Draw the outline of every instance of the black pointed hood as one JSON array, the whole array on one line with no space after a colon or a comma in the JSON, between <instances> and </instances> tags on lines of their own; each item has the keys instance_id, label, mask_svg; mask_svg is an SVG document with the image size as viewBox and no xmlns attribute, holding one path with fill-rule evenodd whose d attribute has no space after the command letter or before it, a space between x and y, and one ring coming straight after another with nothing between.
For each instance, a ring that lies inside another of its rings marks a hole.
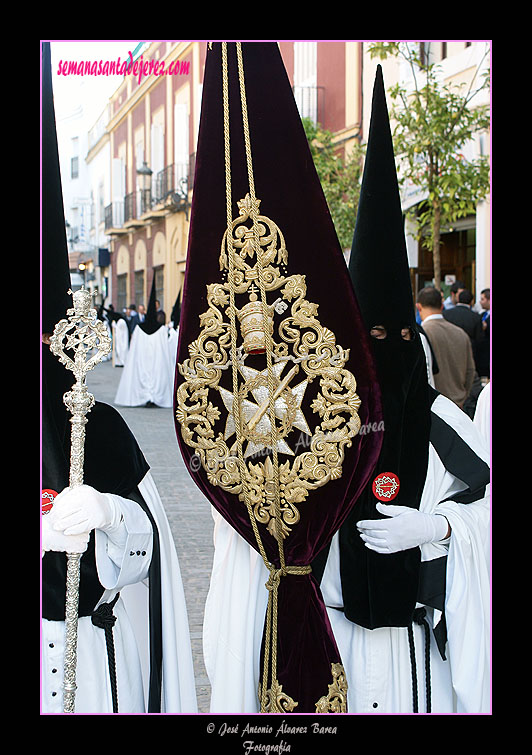
<instances>
[{"instance_id":1,"label":"black pointed hood","mask_svg":"<svg viewBox=\"0 0 532 755\"><path fill-rule=\"evenodd\" d=\"M170 319L172 321L174 329L178 329L179 324L180 320L181 306L181 290L177 296L173 307Z\"/></svg>"},{"instance_id":2,"label":"black pointed hood","mask_svg":"<svg viewBox=\"0 0 532 755\"><path fill-rule=\"evenodd\" d=\"M364 319L368 327L385 323L392 327L415 327L415 310L410 279L403 220L392 139L384 87L382 68L378 65L374 86L371 119L363 177L349 267L350 273Z\"/></svg>"},{"instance_id":3,"label":"black pointed hood","mask_svg":"<svg viewBox=\"0 0 532 755\"><path fill-rule=\"evenodd\" d=\"M433 395L429 385L424 350L415 322L415 308L408 263L404 227L382 71L379 65L375 78L370 128L360 197L349 268L355 292L366 327L371 334L376 325L384 327L371 340L383 402L384 441L374 475L341 534L341 566L346 614L349 619L369 628L381 626L402 626L409 623L416 603L420 557L418 548L384 556L366 549L356 530L355 522L361 519L382 518L376 510L378 501L418 508L426 479L430 425L430 411ZM391 476L395 480L393 497L386 498L378 482Z\"/></svg>"},{"instance_id":4,"label":"black pointed hood","mask_svg":"<svg viewBox=\"0 0 532 755\"><path fill-rule=\"evenodd\" d=\"M66 310L72 306L72 297L68 292L71 287L60 168L53 96L50 43L44 42L42 51L42 195L42 333L52 333L57 322L66 316Z\"/></svg>"},{"instance_id":5,"label":"black pointed hood","mask_svg":"<svg viewBox=\"0 0 532 755\"><path fill-rule=\"evenodd\" d=\"M44 42L42 48L42 186L41 325L42 333L52 333L56 324L67 316L67 311L72 305L68 256L53 95L50 43ZM63 402L63 394L70 389L74 381L72 372L66 369L51 352L48 345L43 344L41 367L42 389L43 440L47 448L54 450L43 456L44 472L43 486L61 490L68 482L68 451L64 446L69 430L68 414Z\"/></svg>"},{"instance_id":6,"label":"black pointed hood","mask_svg":"<svg viewBox=\"0 0 532 755\"><path fill-rule=\"evenodd\" d=\"M381 465L400 477L401 489L394 503L415 506L426 475L417 461L409 463L407 451L423 448L428 437L431 395L429 389L424 351L415 322L415 310L393 146L381 66L377 67L374 87L371 120L359 205L349 266L349 270L363 319L370 334L379 326L385 328L371 338L384 404L385 439L381 453ZM421 438L411 446L411 437ZM402 500L408 492L409 500Z\"/></svg>"},{"instance_id":7,"label":"black pointed hood","mask_svg":"<svg viewBox=\"0 0 532 755\"><path fill-rule=\"evenodd\" d=\"M150 297L144 322L138 324L139 326L146 334L151 335L158 331L162 325L157 318L156 299L155 276L154 276L151 289Z\"/></svg>"}]
</instances>

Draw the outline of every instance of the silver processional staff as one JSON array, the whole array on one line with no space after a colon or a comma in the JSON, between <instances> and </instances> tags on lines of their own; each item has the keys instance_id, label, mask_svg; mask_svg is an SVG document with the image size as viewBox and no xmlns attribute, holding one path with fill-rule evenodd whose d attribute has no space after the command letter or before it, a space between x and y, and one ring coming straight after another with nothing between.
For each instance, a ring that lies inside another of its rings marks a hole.
<instances>
[{"instance_id":1,"label":"silver processional staff","mask_svg":"<svg viewBox=\"0 0 532 755\"><path fill-rule=\"evenodd\" d=\"M96 310L91 307L91 292L83 288L73 293L73 308L67 309L67 319L63 319L58 322L50 339L50 349L59 359L62 364L74 374L75 382L71 390L64 394L63 400L71 415L71 446L69 484L71 488L83 484L85 426L88 420L86 416L95 403L94 396L88 392L86 384L86 373L95 367L111 350L111 340L104 322L97 319ZM65 606L65 627L66 631L64 665L64 696L63 709L65 713L73 713L75 704L77 652L77 634L81 553L67 553L66 597Z\"/></svg>"}]
</instances>

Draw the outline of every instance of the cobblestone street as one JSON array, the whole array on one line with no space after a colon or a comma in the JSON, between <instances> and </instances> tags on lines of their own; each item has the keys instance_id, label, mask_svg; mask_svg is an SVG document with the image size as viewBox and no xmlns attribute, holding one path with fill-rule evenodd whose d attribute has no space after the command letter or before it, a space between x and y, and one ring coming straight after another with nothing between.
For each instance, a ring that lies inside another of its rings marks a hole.
<instances>
[{"instance_id":1,"label":"cobblestone street","mask_svg":"<svg viewBox=\"0 0 532 755\"><path fill-rule=\"evenodd\" d=\"M209 712L210 688L203 661L202 642L202 630L204 606L207 594L213 556L213 522L209 502L196 486L184 465L176 438L172 409L115 406L114 400L122 372L122 368L113 368L111 360L98 365L87 376L87 387L97 400L113 405L120 413L135 436L151 468L151 473L163 502L173 535L179 560L187 606L195 673L199 713Z\"/></svg>"}]
</instances>

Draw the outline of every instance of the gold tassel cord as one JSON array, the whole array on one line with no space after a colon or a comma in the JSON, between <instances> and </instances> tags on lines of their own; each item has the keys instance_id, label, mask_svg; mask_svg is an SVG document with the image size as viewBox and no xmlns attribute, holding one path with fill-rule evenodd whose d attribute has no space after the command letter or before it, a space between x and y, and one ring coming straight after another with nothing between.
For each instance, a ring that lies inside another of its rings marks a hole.
<instances>
[{"instance_id":1,"label":"gold tassel cord","mask_svg":"<svg viewBox=\"0 0 532 755\"><path fill-rule=\"evenodd\" d=\"M286 712L299 705L283 691L277 680L278 589L283 576L310 573L310 566L286 565L284 542L301 519L299 508L309 494L341 476L345 452L360 429L359 401L356 378L346 366L350 352L337 343L334 333L317 318L318 305L306 299L307 288L304 274L287 274L288 253L283 234L273 219L259 212L260 200L256 198L242 46L237 42L234 63L238 76L233 97L241 113L249 192L237 202L238 216L233 217L229 99L228 45L221 42L226 209L226 226L221 243L219 263L224 281L207 284L207 310L200 315L200 332L188 348L189 356L177 366L184 379L176 388L176 419L180 423L183 441L193 448L210 484L237 496L245 504L257 548L269 572L263 667L259 693L262 712ZM319 385L309 408L319 418L312 430L302 405L306 389L315 379ZM295 454L286 438L296 427L305 437L305 450ZM275 537L278 553L275 565L269 561L261 537ZM247 355L265 354L265 367L261 370L245 364ZM223 371L231 369L232 392L220 383ZM225 429L220 431L220 401L226 406ZM248 292L250 301L237 310L236 298ZM252 462L253 455L266 451L265 461ZM296 385L290 384L299 371L304 378ZM274 331L274 314L283 315ZM267 299L275 291L278 298L269 305ZM282 378L282 373L291 361L291 367ZM279 459L281 453L289 457L286 461Z\"/></svg>"},{"instance_id":2,"label":"gold tassel cord","mask_svg":"<svg viewBox=\"0 0 532 755\"><path fill-rule=\"evenodd\" d=\"M230 320L233 396L238 397L238 365L235 290L234 279L234 252L231 233L232 215L231 169L230 158L229 113L227 66L227 46L224 42L222 46L223 78L224 129L227 222L229 231L227 236L229 251L229 273L230 299L229 315ZM244 440L241 431L241 409L239 400L235 400L232 405L237 439L237 450L240 474L244 497L261 556L267 565L270 566L259 534L255 518L252 514L251 505L246 490L246 467L244 462L242 446Z\"/></svg>"},{"instance_id":3,"label":"gold tassel cord","mask_svg":"<svg viewBox=\"0 0 532 755\"><path fill-rule=\"evenodd\" d=\"M262 250L260 246L258 226L258 209L256 200L250 139L241 44L239 41L236 45L239 75L244 133L249 186L250 191L253 240L257 261L258 280L263 310L263 320L266 324L268 318L268 309L263 274ZM277 427L275 419L275 395L276 387L272 367L272 356L273 348L271 328L265 327L265 338L268 384L269 409L271 429L271 441L275 486L274 510L276 523L275 532L278 545L282 574L286 574L283 539L280 535L280 519L281 521L279 487L278 440Z\"/></svg>"},{"instance_id":4,"label":"gold tassel cord","mask_svg":"<svg viewBox=\"0 0 532 755\"><path fill-rule=\"evenodd\" d=\"M283 692L277 680L277 614L279 578L288 574L310 574L311 566L287 567L285 563L281 519L279 484L278 441L275 417L275 396L276 386L272 366L272 335L269 327L264 328L267 366L268 394L268 407L271 431L271 446L273 459L274 499L274 522L273 533L277 541L281 568L277 569L270 563L266 555L246 488L246 468L244 463L242 446L244 439L242 433L240 402L233 400L233 409L237 440L238 458L244 499L260 553L271 574L266 585L269 592L266 619L262 690L260 694L261 712L279 712L293 709L298 704ZM225 165L226 179L227 232L230 298L230 316L233 393L236 399L238 392L237 338L234 269L234 251L232 237L232 206L230 154L227 43L222 43ZM249 187L254 251L256 255L258 279L264 324L268 322L268 309L263 274L263 263L258 231L258 205L256 201L248 118L241 44L236 43L237 58ZM271 689L267 690L269 673L271 652ZM282 708L280 700L286 701Z\"/></svg>"},{"instance_id":5,"label":"gold tassel cord","mask_svg":"<svg viewBox=\"0 0 532 755\"><path fill-rule=\"evenodd\" d=\"M286 568L282 534L281 533L281 519L279 485L278 440L275 413L275 386L272 367L272 334L270 328L265 327L265 339L268 387L269 410L271 430L271 443L273 463L274 495L274 533L277 540L281 569L270 572L270 578L267 585L269 592L269 601L272 605L271 612L271 673L272 695L269 707L274 709L273 687L277 683L277 603L280 578L288 573ZM257 260L258 283L262 302L264 323L268 322L268 311L264 281L262 252L259 241L258 220L258 209L256 200L246 96L244 70L241 43L237 42L236 46L246 155L251 203L251 212L254 248ZM261 701L261 707L265 709L267 690L267 667L265 663Z\"/></svg>"}]
</instances>

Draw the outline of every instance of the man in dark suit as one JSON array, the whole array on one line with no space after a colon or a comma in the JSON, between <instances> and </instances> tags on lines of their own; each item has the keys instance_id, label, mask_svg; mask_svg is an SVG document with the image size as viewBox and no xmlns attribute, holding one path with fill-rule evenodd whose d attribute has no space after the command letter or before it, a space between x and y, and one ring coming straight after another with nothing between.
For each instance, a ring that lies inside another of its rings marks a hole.
<instances>
[{"instance_id":1,"label":"man in dark suit","mask_svg":"<svg viewBox=\"0 0 532 755\"><path fill-rule=\"evenodd\" d=\"M446 310L444 309L442 313L445 319L463 329L470 337L474 360L478 375L482 374L479 368L480 353L481 343L485 338L482 325L482 317L471 308L473 297L469 290L464 289L459 293L457 303L454 308Z\"/></svg>"},{"instance_id":2,"label":"man in dark suit","mask_svg":"<svg viewBox=\"0 0 532 755\"><path fill-rule=\"evenodd\" d=\"M482 357L481 346L485 338L482 325L482 317L471 309L473 297L469 290L464 289L459 292L456 306L450 309L444 309L442 312L444 319L459 327L466 332L470 339L476 371L471 391L462 408L472 417L474 413L478 396L483 387L480 378Z\"/></svg>"},{"instance_id":3,"label":"man in dark suit","mask_svg":"<svg viewBox=\"0 0 532 755\"><path fill-rule=\"evenodd\" d=\"M464 289L459 293L457 305L450 309L444 309L442 313L445 319L462 328L469 336L471 340L473 348L480 339L482 335L482 323L480 315L471 309L471 304L473 297L469 290Z\"/></svg>"}]
</instances>

